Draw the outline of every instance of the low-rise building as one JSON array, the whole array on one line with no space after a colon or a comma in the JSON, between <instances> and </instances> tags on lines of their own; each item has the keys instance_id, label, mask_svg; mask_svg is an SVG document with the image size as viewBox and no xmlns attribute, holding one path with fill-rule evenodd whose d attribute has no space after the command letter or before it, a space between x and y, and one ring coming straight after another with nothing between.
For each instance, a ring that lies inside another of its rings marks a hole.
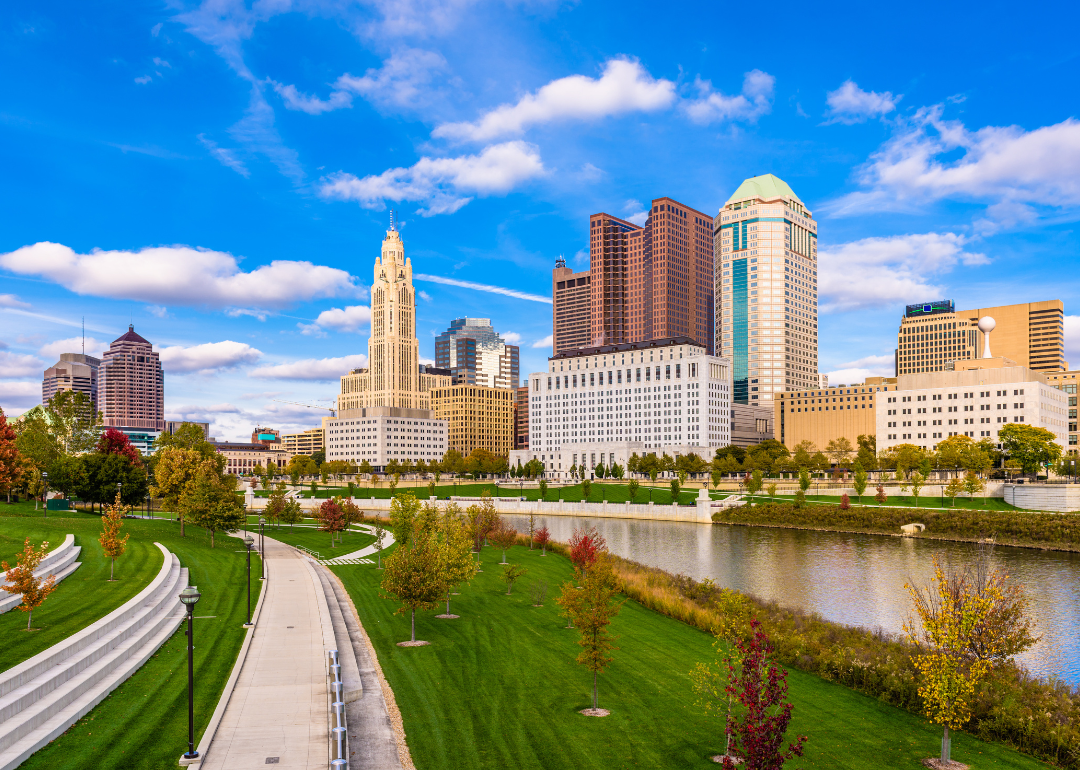
<instances>
[{"instance_id":1,"label":"low-rise building","mask_svg":"<svg viewBox=\"0 0 1080 770\"><path fill-rule=\"evenodd\" d=\"M809 441L822 451L833 440L846 438L853 448L858 448L857 437L861 435L875 435L878 430L875 393L896 391L897 378L867 377L862 385L840 385L819 389L779 393L774 405L774 437L790 450L803 441Z\"/></svg>"},{"instance_id":2,"label":"low-rise building","mask_svg":"<svg viewBox=\"0 0 1080 770\"><path fill-rule=\"evenodd\" d=\"M448 428L447 449L454 450L467 457L474 449L483 449L496 455L506 457L514 447L514 414L516 391L511 389L465 385L455 385L431 390L432 410L436 418L446 421Z\"/></svg>"},{"instance_id":3,"label":"low-rise building","mask_svg":"<svg viewBox=\"0 0 1080 770\"><path fill-rule=\"evenodd\" d=\"M1080 380L1080 371L1067 371L1063 372L1047 372L1046 377L1050 384L1067 394L1067 423L1068 427L1067 454L1078 454L1078 438L1077 401L1077 385Z\"/></svg>"},{"instance_id":4,"label":"low-rise building","mask_svg":"<svg viewBox=\"0 0 1080 770\"><path fill-rule=\"evenodd\" d=\"M291 455L296 455L300 454L310 456L319 451L323 451L325 446L324 429L320 428L310 429L298 434L286 434L281 437L282 448Z\"/></svg>"},{"instance_id":5,"label":"low-rise building","mask_svg":"<svg viewBox=\"0 0 1080 770\"><path fill-rule=\"evenodd\" d=\"M768 439L774 438L774 408L764 405L760 405L756 402L750 404L732 403L731 408L731 444L744 448L756 445Z\"/></svg>"},{"instance_id":6,"label":"low-rise building","mask_svg":"<svg viewBox=\"0 0 1080 770\"><path fill-rule=\"evenodd\" d=\"M241 476L251 475L256 467L260 467L265 470L268 462L274 462L280 469L288 464L290 457L288 453L257 442L215 442L214 446L217 452L225 457L226 461L225 471L230 474Z\"/></svg>"},{"instance_id":7,"label":"low-rise building","mask_svg":"<svg viewBox=\"0 0 1080 770\"><path fill-rule=\"evenodd\" d=\"M409 409L393 407L370 407L362 409L345 410L324 421L326 436L326 461L345 461L359 465L366 461L377 471L382 470L390 460L426 461L441 460L447 448L447 421L436 418L430 410Z\"/></svg>"}]
</instances>

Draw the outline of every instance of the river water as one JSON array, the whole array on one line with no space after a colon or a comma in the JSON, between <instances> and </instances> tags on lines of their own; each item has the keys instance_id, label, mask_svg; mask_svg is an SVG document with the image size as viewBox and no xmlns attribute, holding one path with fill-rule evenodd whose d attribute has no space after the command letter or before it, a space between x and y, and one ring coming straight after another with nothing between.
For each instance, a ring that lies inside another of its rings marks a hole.
<instances>
[{"instance_id":1,"label":"river water","mask_svg":"<svg viewBox=\"0 0 1080 770\"><path fill-rule=\"evenodd\" d=\"M605 537L610 551L628 559L700 580L709 577L720 585L786 606L818 613L829 621L899 633L910 610L910 598L903 585L910 580L924 586L933 575L933 557L959 564L972 558L972 545L920 539L755 527L627 520L537 516L537 527L547 525L554 540L568 542L575 526L592 525ZM1042 551L998 546L994 551L995 566L1025 586L1042 640L1019 660L1039 677L1056 677L1074 686L1080 685L1080 553ZM521 532L528 532L528 518L512 515L506 518Z\"/></svg>"}]
</instances>

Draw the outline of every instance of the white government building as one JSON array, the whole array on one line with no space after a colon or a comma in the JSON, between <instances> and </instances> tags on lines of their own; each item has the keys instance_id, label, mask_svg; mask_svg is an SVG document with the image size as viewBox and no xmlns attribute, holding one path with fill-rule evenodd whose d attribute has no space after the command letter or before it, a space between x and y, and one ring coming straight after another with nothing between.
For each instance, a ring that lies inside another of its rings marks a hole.
<instances>
[{"instance_id":1,"label":"white government building","mask_svg":"<svg viewBox=\"0 0 1080 770\"><path fill-rule=\"evenodd\" d=\"M543 462L548 476L565 478L572 466L625 465L631 454L666 453L673 456L695 453L710 462L717 448L731 444L731 368L728 359L707 355L704 347L683 336L637 343L603 346L565 351L549 359L549 370L529 375L529 449L511 451L510 464L536 459Z\"/></svg>"}]
</instances>

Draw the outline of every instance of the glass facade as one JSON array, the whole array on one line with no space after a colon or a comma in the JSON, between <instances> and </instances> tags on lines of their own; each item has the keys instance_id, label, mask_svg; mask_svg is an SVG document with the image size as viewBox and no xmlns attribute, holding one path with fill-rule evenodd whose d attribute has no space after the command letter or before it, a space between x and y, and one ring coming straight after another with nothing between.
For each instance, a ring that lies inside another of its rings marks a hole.
<instances>
[{"instance_id":1,"label":"glass facade","mask_svg":"<svg viewBox=\"0 0 1080 770\"><path fill-rule=\"evenodd\" d=\"M732 362L733 370L733 402L745 404L749 401L748 322L748 287L747 262L744 258L733 263L732 272L732 324L734 339Z\"/></svg>"}]
</instances>

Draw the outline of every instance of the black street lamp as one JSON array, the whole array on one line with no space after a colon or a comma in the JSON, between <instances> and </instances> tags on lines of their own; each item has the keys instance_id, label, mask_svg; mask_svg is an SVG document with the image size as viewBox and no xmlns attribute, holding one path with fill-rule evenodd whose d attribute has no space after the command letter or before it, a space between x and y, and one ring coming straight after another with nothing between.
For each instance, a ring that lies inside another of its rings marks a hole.
<instances>
[{"instance_id":1,"label":"black street lamp","mask_svg":"<svg viewBox=\"0 0 1080 770\"><path fill-rule=\"evenodd\" d=\"M148 485L147 488L147 516L152 519L152 502L151 498L150 489L153 483L153 477L152 473L148 473L147 480Z\"/></svg>"},{"instance_id":2,"label":"black street lamp","mask_svg":"<svg viewBox=\"0 0 1080 770\"><path fill-rule=\"evenodd\" d=\"M243 541L246 547L247 569L247 621L244 627L249 627L252 625L251 620L250 585L250 559L252 547L254 543L254 539L249 535L245 534Z\"/></svg>"},{"instance_id":3,"label":"black street lamp","mask_svg":"<svg viewBox=\"0 0 1080 770\"><path fill-rule=\"evenodd\" d=\"M122 504L121 492L122 482L117 482L117 488L118 504Z\"/></svg>"},{"instance_id":4,"label":"black street lamp","mask_svg":"<svg viewBox=\"0 0 1080 770\"><path fill-rule=\"evenodd\" d=\"M262 574L260 578L262 580L266 580L266 561L265 556L264 533L265 517L259 517L259 524L260 542L259 551L262 562Z\"/></svg>"},{"instance_id":5,"label":"black street lamp","mask_svg":"<svg viewBox=\"0 0 1080 770\"><path fill-rule=\"evenodd\" d=\"M193 613L194 607L201 597L195 586L188 586L179 595L180 601L186 606L188 615L188 698L189 722L189 750L182 756L186 759L191 760L199 756L195 750L194 737L193 698Z\"/></svg>"},{"instance_id":6,"label":"black street lamp","mask_svg":"<svg viewBox=\"0 0 1080 770\"><path fill-rule=\"evenodd\" d=\"M47 518L48 489L48 476L47 472L42 471L42 477L44 486L43 501L44 503L43 508L44 506L43 518Z\"/></svg>"}]
</instances>

